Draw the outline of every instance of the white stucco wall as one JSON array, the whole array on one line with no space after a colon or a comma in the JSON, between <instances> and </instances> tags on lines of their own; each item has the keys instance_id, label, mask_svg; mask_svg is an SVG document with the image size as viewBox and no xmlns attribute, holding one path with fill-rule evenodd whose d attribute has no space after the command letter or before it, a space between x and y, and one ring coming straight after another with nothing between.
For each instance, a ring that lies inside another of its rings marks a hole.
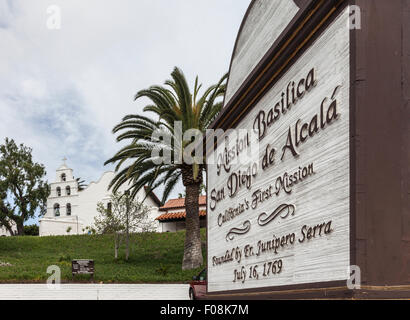
<instances>
[{"instance_id":1,"label":"white stucco wall","mask_svg":"<svg viewBox=\"0 0 410 320\"><path fill-rule=\"evenodd\" d=\"M51 188L51 193L47 202L47 213L40 221L40 236L57 235L80 234L87 233L86 226L92 227L94 223L94 218L99 214L97 211L97 203L102 202L106 207L110 199L111 191L108 191L109 184L116 174L111 171L103 173L99 180L95 182L91 182L85 189L79 192L77 182L73 176L72 170L64 164L56 172L56 181L50 184ZM155 219L159 214L157 204L153 201L151 197L147 197L143 203L150 208L149 217L154 224L156 232L161 232L162 229L159 224ZM145 196L145 190L141 189L137 195L136 200L142 201ZM60 207L60 216L56 216L54 207L58 203ZM67 204L71 204L71 215L67 216ZM71 194L66 196L66 188L68 185L71 190ZM66 174L66 182L61 179L61 174ZM57 187L61 187L61 196L57 194ZM125 192L126 186L120 188L119 192ZM66 233L69 227L71 227L70 233Z\"/></svg>"},{"instance_id":2,"label":"white stucco wall","mask_svg":"<svg viewBox=\"0 0 410 320\"><path fill-rule=\"evenodd\" d=\"M185 230L185 221L174 221L172 222L165 222L161 223L162 231L163 232L175 232L183 230Z\"/></svg>"},{"instance_id":3,"label":"white stucco wall","mask_svg":"<svg viewBox=\"0 0 410 320\"><path fill-rule=\"evenodd\" d=\"M11 235L7 229L3 226L0 226L0 236L11 236ZM17 230L16 224L13 221L12 226L12 228L15 233Z\"/></svg>"},{"instance_id":4,"label":"white stucco wall","mask_svg":"<svg viewBox=\"0 0 410 320\"><path fill-rule=\"evenodd\" d=\"M51 290L48 284L1 284L0 289L0 300L189 300L189 284L70 284L52 285ZM54 289L52 286L58 287Z\"/></svg>"},{"instance_id":5,"label":"white stucco wall","mask_svg":"<svg viewBox=\"0 0 410 320\"><path fill-rule=\"evenodd\" d=\"M77 221L77 217L75 215L74 217L58 219L49 218L45 218L41 219L40 224L40 236L61 235L66 235L81 234L85 233L81 230L85 227L80 221ZM67 232L70 227L72 228Z\"/></svg>"}]
</instances>

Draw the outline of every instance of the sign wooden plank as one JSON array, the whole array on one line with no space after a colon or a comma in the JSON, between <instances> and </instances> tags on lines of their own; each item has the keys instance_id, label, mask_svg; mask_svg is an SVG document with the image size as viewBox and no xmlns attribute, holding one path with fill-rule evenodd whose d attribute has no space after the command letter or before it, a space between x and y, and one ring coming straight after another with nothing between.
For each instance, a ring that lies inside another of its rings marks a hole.
<instances>
[{"instance_id":1,"label":"sign wooden plank","mask_svg":"<svg viewBox=\"0 0 410 320\"><path fill-rule=\"evenodd\" d=\"M240 122L235 131L228 134L229 141L222 144L208 157L216 160L216 164L208 166L208 292L215 292L343 280L347 280L350 261L350 238L349 142L350 55L348 22L349 14L347 8L340 15Z\"/></svg>"},{"instance_id":2,"label":"sign wooden plank","mask_svg":"<svg viewBox=\"0 0 410 320\"><path fill-rule=\"evenodd\" d=\"M293 0L277 0L273 1L269 0L258 0L253 3L246 16L237 40L232 58L230 74L225 98L225 102L228 102L238 89L243 82L270 48L275 41L299 11L298 5Z\"/></svg>"},{"instance_id":3,"label":"sign wooden plank","mask_svg":"<svg viewBox=\"0 0 410 320\"><path fill-rule=\"evenodd\" d=\"M360 0L308 0L296 2L300 10L259 61L252 61L256 66L236 90L212 125L212 129L239 129L239 137L232 131L226 133L227 140L218 142L219 149L215 152L208 146L208 294L215 299L365 298L407 298L410 283L408 161L410 147L408 95L404 84L408 83L409 65L405 59L409 46L408 1ZM249 21L249 13L241 30L238 39L252 33L252 26L258 27L260 21ZM240 74L231 67L231 80ZM268 0L254 0L251 5L260 4ZM246 58L239 67L246 68Z\"/></svg>"}]
</instances>

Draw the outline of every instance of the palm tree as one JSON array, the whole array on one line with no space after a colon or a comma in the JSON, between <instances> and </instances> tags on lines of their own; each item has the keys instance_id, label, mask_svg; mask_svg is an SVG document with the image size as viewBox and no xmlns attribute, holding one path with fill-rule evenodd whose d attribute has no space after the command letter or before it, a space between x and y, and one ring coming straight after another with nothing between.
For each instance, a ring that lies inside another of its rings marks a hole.
<instances>
[{"instance_id":1,"label":"palm tree","mask_svg":"<svg viewBox=\"0 0 410 320\"><path fill-rule=\"evenodd\" d=\"M164 187L162 202L164 203L175 186L181 178L185 189L186 197L185 201L186 213L186 234L182 269L192 269L201 266L203 262L201 246L198 199L201 185L203 181L204 164L196 160L190 164L179 160L178 154L184 154L184 149L192 141L181 141L173 124L179 120L182 127L182 134L191 129L196 129L203 134L214 120L222 108L222 103L219 98L225 94L227 74L215 85L208 88L198 100L200 87L196 78L193 95L190 90L184 75L178 67L171 74L173 80L167 80L164 86L153 86L136 94L135 100L144 97L149 98L153 104L148 105L144 108L144 112L151 112L155 115L155 119L137 114L125 116L120 124L113 128L113 133L122 133L116 138L118 142L126 140L130 142L104 164L116 163L116 175L109 186L116 192L123 184L128 183L132 199L143 186L148 186L147 191L151 192L161 185ZM158 164L157 158L152 151L162 147L162 156L166 152L170 151L172 155L171 161ZM152 141L153 134L160 131L163 137L168 137L172 141L171 145Z\"/></svg>"},{"instance_id":2,"label":"palm tree","mask_svg":"<svg viewBox=\"0 0 410 320\"><path fill-rule=\"evenodd\" d=\"M78 186L78 191L82 191L88 186L85 184L85 180L81 180L80 176L79 178L76 178L76 179Z\"/></svg>"}]
</instances>

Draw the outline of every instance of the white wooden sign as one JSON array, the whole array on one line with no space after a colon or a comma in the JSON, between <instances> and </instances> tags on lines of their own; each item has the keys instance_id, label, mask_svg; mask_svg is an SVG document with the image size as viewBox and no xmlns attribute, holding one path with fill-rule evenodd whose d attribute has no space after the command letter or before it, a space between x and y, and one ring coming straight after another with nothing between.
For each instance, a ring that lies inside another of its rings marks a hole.
<instances>
[{"instance_id":1,"label":"white wooden sign","mask_svg":"<svg viewBox=\"0 0 410 320\"><path fill-rule=\"evenodd\" d=\"M245 19L242 29L237 40L235 50L233 54L229 81L225 98L227 103L246 78L271 47L274 42L299 11L298 5L292 0L256 0L253 4Z\"/></svg>"},{"instance_id":2,"label":"white wooden sign","mask_svg":"<svg viewBox=\"0 0 410 320\"><path fill-rule=\"evenodd\" d=\"M222 143L210 157L216 158L216 164L208 166L208 292L214 292L323 282L347 279L350 259L349 224L349 61L349 48L348 11L341 14L241 121L234 132L228 133L229 141ZM259 145L259 152L254 150Z\"/></svg>"}]
</instances>

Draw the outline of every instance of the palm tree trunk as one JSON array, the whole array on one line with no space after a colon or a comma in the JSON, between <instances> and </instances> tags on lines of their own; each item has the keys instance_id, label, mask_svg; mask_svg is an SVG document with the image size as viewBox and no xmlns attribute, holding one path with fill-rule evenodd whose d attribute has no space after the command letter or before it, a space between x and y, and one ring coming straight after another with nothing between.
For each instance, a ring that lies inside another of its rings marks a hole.
<instances>
[{"instance_id":1,"label":"palm tree trunk","mask_svg":"<svg viewBox=\"0 0 410 320\"><path fill-rule=\"evenodd\" d=\"M184 250L184 255L182 265L182 269L184 270L197 268L201 266L203 262L203 258L202 254L200 232L199 207L198 198L199 200L199 193L200 183L186 185L186 196L185 200L186 220L186 234Z\"/></svg>"},{"instance_id":2,"label":"palm tree trunk","mask_svg":"<svg viewBox=\"0 0 410 320\"><path fill-rule=\"evenodd\" d=\"M128 261L129 255L129 193L126 193L126 261Z\"/></svg>"},{"instance_id":3,"label":"palm tree trunk","mask_svg":"<svg viewBox=\"0 0 410 320\"><path fill-rule=\"evenodd\" d=\"M125 235L126 246L125 253L125 260L128 261L128 258L130 254L130 247L129 249L130 241L130 199L130 195L129 191L126 191L125 194L125 203L126 209L125 207L127 217Z\"/></svg>"}]
</instances>

